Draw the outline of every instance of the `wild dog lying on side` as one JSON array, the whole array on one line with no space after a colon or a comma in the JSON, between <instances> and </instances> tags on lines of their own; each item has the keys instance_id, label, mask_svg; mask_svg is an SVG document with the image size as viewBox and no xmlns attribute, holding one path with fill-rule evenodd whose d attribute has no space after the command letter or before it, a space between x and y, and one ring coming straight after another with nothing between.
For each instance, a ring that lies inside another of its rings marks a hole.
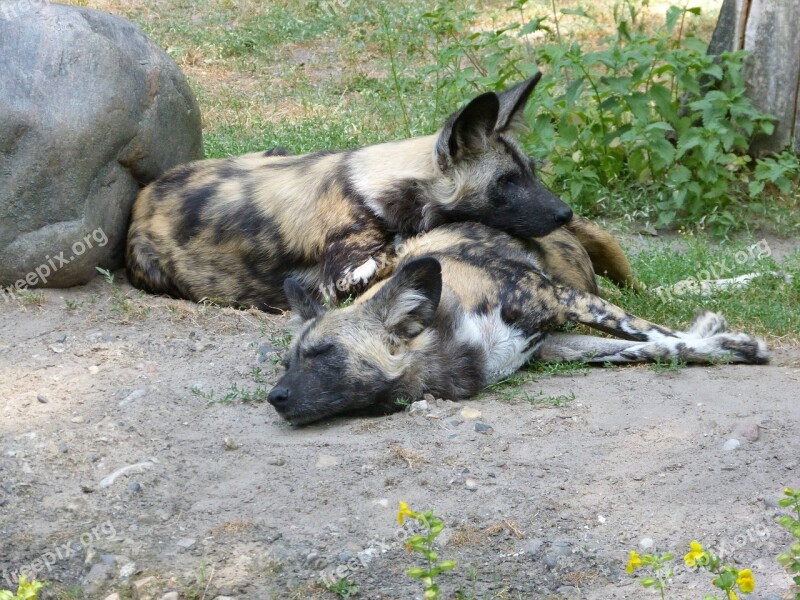
<instances>
[{"instance_id":1,"label":"wild dog lying on side","mask_svg":"<svg viewBox=\"0 0 800 600\"><path fill-rule=\"evenodd\" d=\"M267 151L228 159L200 161L177 167L143 190L134 204L127 244L127 270L131 284L149 291L196 300L213 298L266 309L287 308L282 282L290 275L316 296L348 297L389 272L394 264L392 241L396 234L411 236L449 222L477 221L524 238L544 235L569 221L573 212L534 177L528 160L511 134L522 118L526 102L540 78L540 74L499 94L491 92L478 96L448 119L438 134L342 152L323 152L291 157L284 151Z\"/></svg>"},{"instance_id":2,"label":"wild dog lying on side","mask_svg":"<svg viewBox=\"0 0 800 600\"><path fill-rule=\"evenodd\" d=\"M708 312L699 316L687 331L676 331L645 321L598 297L588 256L564 239L553 241L543 238L526 249L522 243L502 233L477 224L451 224L409 240L399 252L399 267L390 278L373 286L350 306L326 312L296 281L288 278L285 289L293 310L304 322L289 350L287 369L267 398L284 418L297 425L351 410L388 413L396 410L396 398L418 399L425 393L456 400L470 397L489 384L510 375L529 360L580 360L596 363L621 363L675 358L687 362L717 362L766 363L768 354L764 342L740 333L728 333L722 316ZM623 339L617 339L553 332L566 321L581 323ZM546 273L542 270L542 247L546 253L563 250L573 267Z\"/></svg>"}]
</instances>

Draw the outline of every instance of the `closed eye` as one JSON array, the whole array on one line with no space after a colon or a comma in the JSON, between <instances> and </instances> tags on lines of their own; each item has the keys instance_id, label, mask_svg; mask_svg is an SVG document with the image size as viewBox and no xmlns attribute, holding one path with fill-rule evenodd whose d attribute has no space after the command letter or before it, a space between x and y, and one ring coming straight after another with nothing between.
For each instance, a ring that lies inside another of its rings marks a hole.
<instances>
[{"instance_id":1,"label":"closed eye","mask_svg":"<svg viewBox=\"0 0 800 600\"><path fill-rule=\"evenodd\" d=\"M312 358L320 356L325 354L333 349L334 345L331 341L313 346L309 348L304 348L302 351L302 356L305 358Z\"/></svg>"}]
</instances>

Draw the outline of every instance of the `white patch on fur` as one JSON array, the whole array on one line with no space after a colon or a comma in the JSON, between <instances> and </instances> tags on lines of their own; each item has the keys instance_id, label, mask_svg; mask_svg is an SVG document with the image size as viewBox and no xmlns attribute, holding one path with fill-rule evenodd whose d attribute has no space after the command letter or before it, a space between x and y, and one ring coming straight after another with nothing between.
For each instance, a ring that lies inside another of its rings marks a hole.
<instances>
[{"instance_id":1,"label":"white patch on fur","mask_svg":"<svg viewBox=\"0 0 800 600\"><path fill-rule=\"evenodd\" d=\"M487 382L497 381L515 372L527 362L536 349L537 344L531 344L532 338L524 335L520 330L508 325L502 320L500 308L498 308L486 315L471 313L464 315L456 333L459 343L477 346L484 349L486 360L484 367L484 372Z\"/></svg>"},{"instance_id":2,"label":"white patch on fur","mask_svg":"<svg viewBox=\"0 0 800 600\"><path fill-rule=\"evenodd\" d=\"M372 276L376 273L378 264L373 258L369 258L366 262L352 271L352 281L354 284L363 283L367 283Z\"/></svg>"}]
</instances>

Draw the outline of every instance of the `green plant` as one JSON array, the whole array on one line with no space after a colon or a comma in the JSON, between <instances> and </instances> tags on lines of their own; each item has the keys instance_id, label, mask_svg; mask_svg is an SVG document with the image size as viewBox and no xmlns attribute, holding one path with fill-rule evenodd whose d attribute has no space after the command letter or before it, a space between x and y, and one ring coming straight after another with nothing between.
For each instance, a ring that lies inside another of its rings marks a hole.
<instances>
[{"instance_id":1,"label":"green plant","mask_svg":"<svg viewBox=\"0 0 800 600\"><path fill-rule=\"evenodd\" d=\"M143 305L140 305L132 301L122 289L116 284L114 274L108 270L100 267L96 267L97 272L102 276L111 289L111 296L112 310L122 316L125 321L132 317L141 317L146 316L149 312L149 308Z\"/></svg>"},{"instance_id":2,"label":"green plant","mask_svg":"<svg viewBox=\"0 0 800 600\"><path fill-rule=\"evenodd\" d=\"M633 574L635 569L642 568L647 569L652 575L639 580L642 587L658 589L662 600L666 597L666 591L669 585L669 581L673 574L673 570L669 563L671 563L674 557L674 553L659 553L640 555L634 551L630 551L630 557L626 569L627 574Z\"/></svg>"},{"instance_id":3,"label":"green plant","mask_svg":"<svg viewBox=\"0 0 800 600\"><path fill-rule=\"evenodd\" d=\"M318 581L319 586L335 594L341 598L350 598L358 596L359 592L359 588L358 584L347 577L342 577L333 584L329 584L322 580Z\"/></svg>"},{"instance_id":4,"label":"green plant","mask_svg":"<svg viewBox=\"0 0 800 600\"><path fill-rule=\"evenodd\" d=\"M435 578L443 572L456 568L456 562L448 560L439 561L439 556L432 546L444 528L442 520L434 515L433 510L422 513L415 512L409 508L407 504L401 501L398 516L399 525L403 525L405 518L413 519L423 528L424 533L416 534L410 537L407 542L406 547L409 552L417 552L425 558L426 565L422 567L414 567L406 571L408 575L421 581L425 589L424 598L434 600L441 597L441 591Z\"/></svg>"},{"instance_id":5,"label":"green plant","mask_svg":"<svg viewBox=\"0 0 800 600\"><path fill-rule=\"evenodd\" d=\"M43 583L36 580L28 581L24 575L19 575L18 585L16 593L6 590L0 590L0 600L37 600L39 591L44 587Z\"/></svg>"},{"instance_id":6,"label":"green plant","mask_svg":"<svg viewBox=\"0 0 800 600\"><path fill-rule=\"evenodd\" d=\"M650 364L650 368L653 372L661 374L669 373L679 371L686 367L687 363L675 357L666 360L657 357L655 361Z\"/></svg>"},{"instance_id":7,"label":"green plant","mask_svg":"<svg viewBox=\"0 0 800 600\"><path fill-rule=\"evenodd\" d=\"M700 543L692 541L690 545L690 550L684 557L684 564L691 569L708 571L716 576L712 580L712 585L725 592L724 599L729 600L738 600L737 592L750 595L755 589L755 580L750 569L744 569L740 570L722 563L722 559L702 547ZM626 570L630 575L640 568L648 570L651 575L640 580L641 585L658 589L662 600L666 597L670 579L673 573L673 569L669 564L673 559L673 553L640 555L634 551L630 551L630 555ZM716 595L706 594L702 600L719 600Z\"/></svg>"},{"instance_id":8,"label":"green plant","mask_svg":"<svg viewBox=\"0 0 800 600\"><path fill-rule=\"evenodd\" d=\"M786 568L789 573L793 576L793 581L795 585L795 600L800 600L800 488L794 489L787 487L784 491L784 498L779 499L778 503L781 507L788 508L794 515L785 515L779 518L778 523L784 527L793 535L796 540L791 546L789 551L780 553L777 558L778 562Z\"/></svg>"}]
</instances>

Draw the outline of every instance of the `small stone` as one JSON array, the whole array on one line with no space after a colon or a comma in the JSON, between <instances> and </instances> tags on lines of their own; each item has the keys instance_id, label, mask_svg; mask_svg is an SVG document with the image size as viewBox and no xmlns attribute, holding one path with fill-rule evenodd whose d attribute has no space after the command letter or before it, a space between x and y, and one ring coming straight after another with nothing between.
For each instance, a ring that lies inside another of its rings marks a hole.
<instances>
[{"instance_id":1,"label":"small stone","mask_svg":"<svg viewBox=\"0 0 800 600\"><path fill-rule=\"evenodd\" d=\"M340 459L334 456L323 454L318 457L316 465L317 468L325 468L338 465L340 464Z\"/></svg>"},{"instance_id":2,"label":"small stone","mask_svg":"<svg viewBox=\"0 0 800 600\"><path fill-rule=\"evenodd\" d=\"M44 404L48 403L48 398L41 394L37 394L37 401Z\"/></svg>"},{"instance_id":3,"label":"small stone","mask_svg":"<svg viewBox=\"0 0 800 600\"><path fill-rule=\"evenodd\" d=\"M56 343L65 343L67 339L67 334L63 334L56 339Z\"/></svg>"},{"instance_id":4,"label":"small stone","mask_svg":"<svg viewBox=\"0 0 800 600\"><path fill-rule=\"evenodd\" d=\"M223 445L226 451L233 451L239 448L239 446L233 438L226 436L223 440Z\"/></svg>"},{"instance_id":5,"label":"small stone","mask_svg":"<svg viewBox=\"0 0 800 600\"><path fill-rule=\"evenodd\" d=\"M118 406L123 407L130 403L143 397L147 394L145 389L135 389L122 400L118 404Z\"/></svg>"},{"instance_id":6,"label":"small stone","mask_svg":"<svg viewBox=\"0 0 800 600\"><path fill-rule=\"evenodd\" d=\"M556 567L560 558L557 554L550 552L545 555L543 561L545 565L548 569L552 569Z\"/></svg>"},{"instance_id":7,"label":"small stone","mask_svg":"<svg viewBox=\"0 0 800 600\"><path fill-rule=\"evenodd\" d=\"M493 428L486 423L482 422L475 422L475 431L479 433L487 434L493 432Z\"/></svg>"},{"instance_id":8,"label":"small stone","mask_svg":"<svg viewBox=\"0 0 800 600\"><path fill-rule=\"evenodd\" d=\"M86 484L82 484L81 487L82 492L87 494L92 493L95 491L93 486Z\"/></svg>"},{"instance_id":9,"label":"small stone","mask_svg":"<svg viewBox=\"0 0 800 600\"><path fill-rule=\"evenodd\" d=\"M65 347L61 344L52 344L48 346L53 352L59 354L64 352L65 351Z\"/></svg>"},{"instance_id":10,"label":"small stone","mask_svg":"<svg viewBox=\"0 0 800 600\"><path fill-rule=\"evenodd\" d=\"M177 545L182 548L189 550L193 548L196 544L196 540L192 538L183 538L177 541Z\"/></svg>"},{"instance_id":11,"label":"small stone","mask_svg":"<svg viewBox=\"0 0 800 600\"><path fill-rule=\"evenodd\" d=\"M408 414L413 415L420 414L429 411L429 405L426 400L422 400L418 401L412 403L409 409Z\"/></svg>"},{"instance_id":12,"label":"small stone","mask_svg":"<svg viewBox=\"0 0 800 600\"><path fill-rule=\"evenodd\" d=\"M4 496L0 496L0 506L1 506L5 505L7 501L5 497Z\"/></svg>"},{"instance_id":13,"label":"small stone","mask_svg":"<svg viewBox=\"0 0 800 600\"><path fill-rule=\"evenodd\" d=\"M179 600L180 596L178 592L172 591L165 594L161 597L161 600Z\"/></svg>"},{"instance_id":14,"label":"small stone","mask_svg":"<svg viewBox=\"0 0 800 600\"><path fill-rule=\"evenodd\" d=\"M541 549L543 545L542 541L538 539L534 539L527 542L523 548L523 552L532 556L538 554Z\"/></svg>"},{"instance_id":15,"label":"small stone","mask_svg":"<svg viewBox=\"0 0 800 600\"><path fill-rule=\"evenodd\" d=\"M115 592L106 597L105 600L121 600L121 599L118 593Z\"/></svg>"},{"instance_id":16,"label":"small stone","mask_svg":"<svg viewBox=\"0 0 800 600\"><path fill-rule=\"evenodd\" d=\"M93 374L97 374L99 371L99 367L95 365L92 365L88 367L88 369L89 373L95 375Z\"/></svg>"},{"instance_id":17,"label":"small stone","mask_svg":"<svg viewBox=\"0 0 800 600\"><path fill-rule=\"evenodd\" d=\"M125 579L129 578L136 573L137 568L135 563L129 562L120 567L119 574L120 578Z\"/></svg>"},{"instance_id":18,"label":"small stone","mask_svg":"<svg viewBox=\"0 0 800 600\"><path fill-rule=\"evenodd\" d=\"M465 480L465 486L467 490L472 491L476 491L478 488L477 482L473 479L469 478Z\"/></svg>"},{"instance_id":19,"label":"small stone","mask_svg":"<svg viewBox=\"0 0 800 600\"><path fill-rule=\"evenodd\" d=\"M140 483L136 481L134 481L127 486L127 491L131 493L138 493L142 491L142 487Z\"/></svg>"},{"instance_id":20,"label":"small stone","mask_svg":"<svg viewBox=\"0 0 800 600\"><path fill-rule=\"evenodd\" d=\"M133 586L134 594L136 598L143 599L147 595L148 589L156 584L158 582L154 576L149 576L144 578L137 580L133 582Z\"/></svg>"},{"instance_id":21,"label":"small stone","mask_svg":"<svg viewBox=\"0 0 800 600\"><path fill-rule=\"evenodd\" d=\"M598 515L597 518L598 522L602 524L606 522L606 518L602 515Z\"/></svg>"},{"instance_id":22,"label":"small stone","mask_svg":"<svg viewBox=\"0 0 800 600\"><path fill-rule=\"evenodd\" d=\"M654 545L654 541L652 538L646 537L640 540L639 544L642 549L647 550L651 549Z\"/></svg>"},{"instance_id":23,"label":"small stone","mask_svg":"<svg viewBox=\"0 0 800 600\"><path fill-rule=\"evenodd\" d=\"M79 415L72 418L71 417L71 422L77 424L81 424L85 422L85 421L84 417Z\"/></svg>"},{"instance_id":24,"label":"small stone","mask_svg":"<svg viewBox=\"0 0 800 600\"><path fill-rule=\"evenodd\" d=\"M741 445L740 441L734 438L731 438L726 441L723 446L723 451L732 451L736 449Z\"/></svg>"},{"instance_id":25,"label":"small stone","mask_svg":"<svg viewBox=\"0 0 800 600\"><path fill-rule=\"evenodd\" d=\"M279 466L283 466L287 463L286 462L285 458L281 457L268 457L265 461L265 463L269 465Z\"/></svg>"},{"instance_id":26,"label":"small stone","mask_svg":"<svg viewBox=\"0 0 800 600\"><path fill-rule=\"evenodd\" d=\"M468 420L472 420L480 418L482 415L481 411L470 407L466 407L460 411L460 415L463 419Z\"/></svg>"},{"instance_id":27,"label":"small stone","mask_svg":"<svg viewBox=\"0 0 800 600\"><path fill-rule=\"evenodd\" d=\"M750 442L757 442L760 436L760 428L757 423L750 422L740 424L735 430L736 435Z\"/></svg>"},{"instance_id":28,"label":"small stone","mask_svg":"<svg viewBox=\"0 0 800 600\"><path fill-rule=\"evenodd\" d=\"M64 454L68 453L68 448L66 444L65 443L61 443L60 445L59 443L58 449L60 453Z\"/></svg>"}]
</instances>

